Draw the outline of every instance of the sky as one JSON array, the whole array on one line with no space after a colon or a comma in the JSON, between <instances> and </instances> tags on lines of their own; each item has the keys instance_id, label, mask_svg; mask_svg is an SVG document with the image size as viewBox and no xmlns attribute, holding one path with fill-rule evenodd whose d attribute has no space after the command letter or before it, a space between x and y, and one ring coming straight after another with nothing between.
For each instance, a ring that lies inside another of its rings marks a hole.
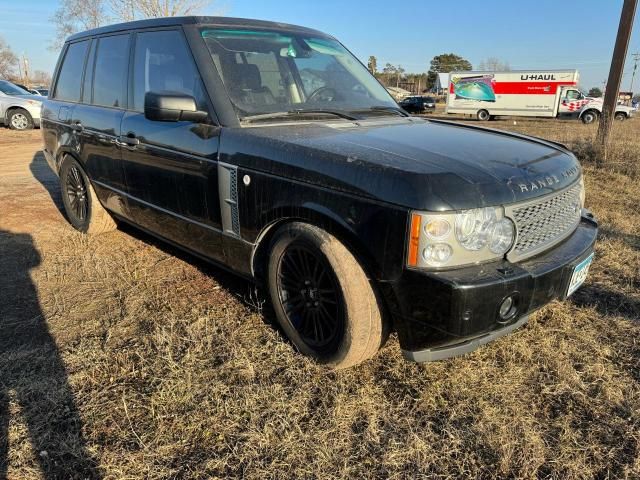
<instances>
[{"instance_id":1,"label":"sky","mask_svg":"<svg viewBox=\"0 0 640 480\"><path fill-rule=\"evenodd\" d=\"M402 66L408 72L426 72L434 55L451 52L462 56L476 66L485 58L494 57L509 63L512 69L579 69L580 83L584 88L602 87L607 77L623 0L537 0L533 1L501 0L438 2L427 0L405 0L401 2L373 0L216 0L201 13L279 21L311 27L334 35L365 63L370 55L376 55L379 68L387 63ZM26 54L33 69L53 71L58 54L48 49L56 28L49 20L58 5L58 0L0 0L0 34L18 55ZM640 11L636 16L629 53L640 52ZM628 90L633 63L629 54L620 90ZM640 68L635 79L636 91L640 90Z\"/></svg>"}]
</instances>

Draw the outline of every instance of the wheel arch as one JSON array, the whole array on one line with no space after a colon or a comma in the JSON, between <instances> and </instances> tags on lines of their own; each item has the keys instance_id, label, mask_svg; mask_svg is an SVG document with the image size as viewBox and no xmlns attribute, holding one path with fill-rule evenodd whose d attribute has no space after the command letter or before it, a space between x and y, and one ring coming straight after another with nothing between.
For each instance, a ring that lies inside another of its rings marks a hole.
<instances>
[{"instance_id":1,"label":"wheel arch","mask_svg":"<svg viewBox=\"0 0 640 480\"><path fill-rule=\"evenodd\" d=\"M77 161L83 170L88 179L91 180L88 175L86 168L76 153L71 147L67 146L60 146L57 153L55 157L56 173L59 175L62 164L66 156L70 157Z\"/></svg>"},{"instance_id":2,"label":"wheel arch","mask_svg":"<svg viewBox=\"0 0 640 480\"><path fill-rule=\"evenodd\" d=\"M32 116L28 110L24 107L20 105L12 105L8 107L5 109L4 120L5 125L8 125L9 119L10 116L13 111L17 110L21 110L25 111L32 119Z\"/></svg>"},{"instance_id":3,"label":"wheel arch","mask_svg":"<svg viewBox=\"0 0 640 480\"><path fill-rule=\"evenodd\" d=\"M372 278L380 278L380 267L375 260L373 255L369 252L352 227L339 216L324 206L315 203L293 207L279 207L268 212L265 216L268 220L256 238L251 256L251 270L254 277L259 281L264 280L265 269L269 253L269 248L274 237L280 228L287 224L298 222L307 223L323 229L343 242L361 264L366 273Z\"/></svg>"}]
</instances>

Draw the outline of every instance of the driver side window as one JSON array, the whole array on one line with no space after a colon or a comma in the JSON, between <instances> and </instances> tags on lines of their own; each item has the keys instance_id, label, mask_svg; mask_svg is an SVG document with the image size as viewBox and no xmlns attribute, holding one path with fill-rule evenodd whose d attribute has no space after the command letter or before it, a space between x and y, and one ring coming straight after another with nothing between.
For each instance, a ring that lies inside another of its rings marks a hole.
<instances>
[{"instance_id":1,"label":"driver side window","mask_svg":"<svg viewBox=\"0 0 640 480\"><path fill-rule=\"evenodd\" d=\"M135 49L134 72L133 109L138 112L144 112L144 99L146 92L168 92L184 94L194 97L199 110L208 111L208 105L202 81L180 32L173 30L144 32L138 34Z\"/></svg>"},{"instance_id":2,"label":"driver side window","mask_svg":"<svg viewBox=\"0 0 640 480\"><path fill-rule=\"evenodd\" d=\"M577 100L582 98L582 97L581 93L577 90L568 90L566 98L569 100Z\"/></svg>"}]
</instances>

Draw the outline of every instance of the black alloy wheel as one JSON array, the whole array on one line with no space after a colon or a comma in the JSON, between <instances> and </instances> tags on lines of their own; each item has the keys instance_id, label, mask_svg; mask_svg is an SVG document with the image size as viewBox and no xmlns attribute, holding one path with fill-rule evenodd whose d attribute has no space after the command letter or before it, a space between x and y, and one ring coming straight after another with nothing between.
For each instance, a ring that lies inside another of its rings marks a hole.
<instances>
[{"instance_id":1,"label":"black alloy wheel","mask_svg":"<svg viewBox=\"0 0 640 480\"><path fill-rule=\"evenodd\" d=\"M277 290L279 299L288 321L297 332L306 345L320 355L333 352L341 341L346 324L344 302L338 281L335 274L322 254L312 247L294 241L283 253L279 260L277 268Z\"/></svg>"},{"instance_id":2,"label":"black alloy wheel","mask_svg":"<svg viewBox=\"0 0 640 480\"><path fill-rule=\"evenodd\" d=\"M89 213L89 201L87 189L87 186L82 174L76 165L72 165L67 172L65 184L65 191L70 208L70 212L75 216L75 220L79 223L85 223Z\"/></svg>"}]
</instances>

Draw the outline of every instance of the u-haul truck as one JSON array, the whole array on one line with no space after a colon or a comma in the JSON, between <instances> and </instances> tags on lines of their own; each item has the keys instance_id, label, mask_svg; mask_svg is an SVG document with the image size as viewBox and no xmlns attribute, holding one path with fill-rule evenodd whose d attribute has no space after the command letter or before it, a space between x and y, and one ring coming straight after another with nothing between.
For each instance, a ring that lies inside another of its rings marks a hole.
<instances>
[{"instance_id":1,"label":"u-haul truck","mask_svg":"<svg viewBox=\"0 0 640 480\"><path fill-rule=\"evenodd\" d=\"M473 71L451 72L449 76L449 86L445 113L457 113L474 115L480 120L488 120L497 115L522 116L553 117L566 114L578 116L580 111L592 99L587 99L577 88L579 74L577 70L545 70L543 71L523 71L489 72Z\"/></svg>"}]
</instances>

